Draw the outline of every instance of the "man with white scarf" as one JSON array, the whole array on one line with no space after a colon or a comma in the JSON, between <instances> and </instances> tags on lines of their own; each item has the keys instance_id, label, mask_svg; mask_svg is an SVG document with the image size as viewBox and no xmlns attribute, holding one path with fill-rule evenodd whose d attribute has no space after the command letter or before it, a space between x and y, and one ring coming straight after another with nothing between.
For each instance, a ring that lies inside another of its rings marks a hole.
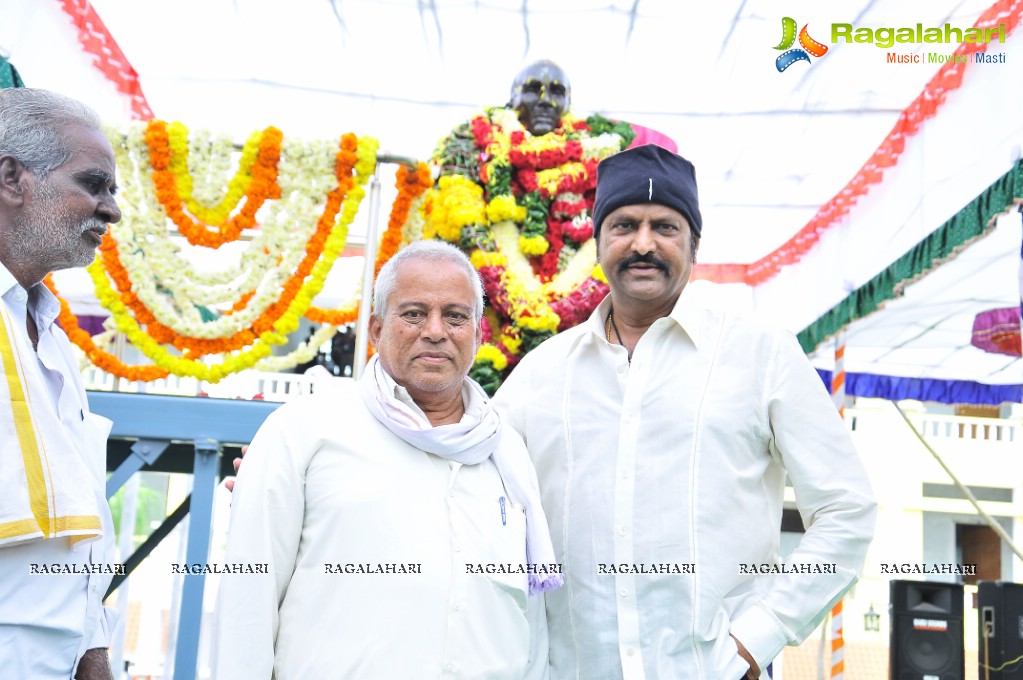
<instances>
[{"instance_id":1,"label":"man with white scarf","mask_svg":"<svg viewBox=\"0 0 1023 680\"><path fill-rule=\"evenodd\" d=\"M562 583L540 502L536 478L521 438L503 424L483 390L467 376L481 341L482 285L469 260L453 246L435 241L415 243L400 252L383 267L376 284L370 335L377 352L360 381L286 404L269 417L253 440L235 486L225 563L250 565L264 573L223 575L218 602L213 677L217 680L328 678L485 678L496 680L547 677L547 634L541 593Z\"/></svg>"},{"instance_id":2,"label":"man with white scarf","mask_svg":"<svg viewBox=\"0 0 1023 680\"><path fill-rule=\"evenodd\" d=\"M67 337L56 322L60 303L41 281L51 271L90 264L108 224L121 218L115 198L115 160L95 113L82 104L52 92L21 88L0 90L0 494L0 677L39 680L106 680L112 677L107 652L116 614L101 603L113 575L114 533L105 494L106 439L111 421L90 413L76 360Z\"/></svg>"}]
</instances>

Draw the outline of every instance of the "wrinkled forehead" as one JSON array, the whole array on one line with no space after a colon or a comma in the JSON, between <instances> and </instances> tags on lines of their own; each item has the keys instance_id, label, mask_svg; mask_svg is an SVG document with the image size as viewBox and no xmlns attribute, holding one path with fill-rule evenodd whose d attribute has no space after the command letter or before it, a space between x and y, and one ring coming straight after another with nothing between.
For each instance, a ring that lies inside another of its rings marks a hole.
<instances>
[{"instance_id":1,"label":"wrinkled forehead","mask_svg":"<svg viewBox=\"0 0 1023 680\"><path fill-rule=\"evenodd\" d=\"M513 96L520 93L523 86L531 82L537 82L543 85L561 84L566 90L570 90L570 84L567 76L563 69L555 63L547 61L542 61L531 64L522 70L516 77L513 83L512 92Z\"/></svg>"},{"instance_id":2,"label":"wrinkled forehead","mask_svg":"<svg viewBox=\"0 0 1023 680\"><path fill-rule=\"evenodd\" d=\"M71 170L79 170L85 168L106 172L113 176L116 169L115 157L110 143L101 130L77 125L67 127L64 134L66 143L73 153L62 167Z\"/></svg>"}]
</instances>

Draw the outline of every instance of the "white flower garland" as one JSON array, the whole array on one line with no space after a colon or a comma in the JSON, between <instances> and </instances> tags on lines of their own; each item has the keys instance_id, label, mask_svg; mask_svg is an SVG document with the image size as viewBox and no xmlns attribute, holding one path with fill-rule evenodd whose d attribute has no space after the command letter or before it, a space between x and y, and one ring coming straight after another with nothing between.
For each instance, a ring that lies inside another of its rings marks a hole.
<instances>
[{"instance_id":1,"label":"white flower garland","mask_svg":"<svg viewBox=\"0 0 1023 680\"><path fill-rule=\"evenodd\" d=\"M259 370L270 372L283 372L291 369L298 365L309 362L319 352L319 348L333 337L339 327L330 325L323 325L309 338L297 348L285 356L271 356L261 359L254 367Z\"/></svg>"},{"instance_id":2,"label":"white flower garland","mask_svg":"<svg viewBox=\"0 0 1023 680\"><path fill-rule=\"evenodd\" d=\"M324 142L302 142L286 140L282 142L282 154L278 178L283 198L269 204L260 229L241 257L238 265L209 274L198 272L180 253L180 246L171 239L166 215L155 196L151 178L146 182L126 182L125 218L111 232L118 244L123 266L127 269L135 293L159 322L181 335L210 339L228 337L249 327L279 296L280 289L305 255L305 246L314 230L328 193L336 187L333 169L335 148ZM142 127L135 126L120 150L118 164L124 174L150 167ZM243 309L210 322L203 321L196 305L231 307L246 292L254 289L255 293Z\"/></svg>"}]
</instances>

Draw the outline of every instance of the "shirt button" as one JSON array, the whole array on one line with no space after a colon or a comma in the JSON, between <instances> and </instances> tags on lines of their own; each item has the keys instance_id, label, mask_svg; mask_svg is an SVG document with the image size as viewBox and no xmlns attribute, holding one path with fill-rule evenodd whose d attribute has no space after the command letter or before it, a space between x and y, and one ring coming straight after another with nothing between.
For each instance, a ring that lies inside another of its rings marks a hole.
<instances>
[{"instance_id":1,"label":"shirt button","mask_svg":"<svg viewBox=\"0 0 1023 680\"><path fill-rule=\"evenodd\" d=\"M459 667L457 663L453 662L450 662L445 666L445 670L449 672L457 672Z\"/></svg>"},{"instance_id":2,"label":"shirt button","mask_svg":"<svg viewBox=\"0 0 1023 680\"><path fill-rule=\"evenodd\" d=\"M456 553L458 553L462 552L462 547L459 545L454 547L454 549Z\"/></svg>"},{"instance_id":3,"label":"shirt button","mask_svg":"<svg viewBox=\"0 0 1023 680\"><path fill-rule=\"evenodd\" d=\"M626 372L627 368L625 364L624 363L620 365L619 366L617 370L618 374L623 374Z\"/></svg>"},{"instance_id":4,"label":"shirt button","mask_svg":"<svg viewBox=\"0 0 1023 680\"><path fill-rule=\"evenodd\" d=\"M462 611L462 607L461 603L455 603L453 606L453 611L458 612Z\"/></svg>"},{"instance_id":5,"label":"shirt button","mask_svg":"<svg viewBox=\"0 0 1023 680\"><path fill-rule=\"evenodd\" d=\"M626 649L626 654L629 656L634 656L635 652L634 648L630 648L632 647Z\"/></svg>"},{"instance_id":6,"label":"shirt button","mask_svg":"<svg viewBox=\"0 0 1023 680\"><path fill-rule=\"evenodd\" d=\"M625 535L626 537L627 530L624 526L620 527L618 532L620 536L624 537Z\"/></svg>"},{"instance_id":7,"label":"shirt button","mask_svg":"<svg viewBox=\"0 0 1023 680\"><path fill-rule=\"evenodd\" d=\"M619 595L624 598L628 596L628 593L627 589L623 589L619 591Z\"/></svg>"}]
</instances>

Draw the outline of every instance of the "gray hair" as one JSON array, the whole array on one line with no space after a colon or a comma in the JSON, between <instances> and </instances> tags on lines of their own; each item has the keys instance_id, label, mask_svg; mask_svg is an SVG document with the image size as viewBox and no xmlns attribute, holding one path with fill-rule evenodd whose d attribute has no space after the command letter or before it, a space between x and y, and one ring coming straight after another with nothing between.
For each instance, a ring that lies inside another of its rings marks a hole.
<instances>
[{"instance_id":1,"label":"gray hair","mask_svg":"<svg viewBox=\"0 0 1023 680\"><path fill-rule=\"evenodd\" d=\"M9 155L14 157L40 180L44 181L51 172L71 159L75 151L68 143L66 133L67 127L76 126L100 130L100 120L96 113L86 105L63 95L46 90L29 88L11 88L0 90L0 156Z\"/></svg>"},{"instance_id":2,"label":"gray hair","mask_svg":"<svg viewBox=\"0 0 1023 680\"><path fill-rule=\"evenodd\" d=\"M412 260L440 261L454 263L462 269L471 282L474 292L473 312L475 323L479 323L483 314L483 289L480 277L468 258L460 249L446 242L435 240L424 240L414 242L398 252L382 267L374 287L374 302L373 313L380 318L386 314L388 300L396 284L398 269L403 263Z\"/></svg>"}]
</instances>

